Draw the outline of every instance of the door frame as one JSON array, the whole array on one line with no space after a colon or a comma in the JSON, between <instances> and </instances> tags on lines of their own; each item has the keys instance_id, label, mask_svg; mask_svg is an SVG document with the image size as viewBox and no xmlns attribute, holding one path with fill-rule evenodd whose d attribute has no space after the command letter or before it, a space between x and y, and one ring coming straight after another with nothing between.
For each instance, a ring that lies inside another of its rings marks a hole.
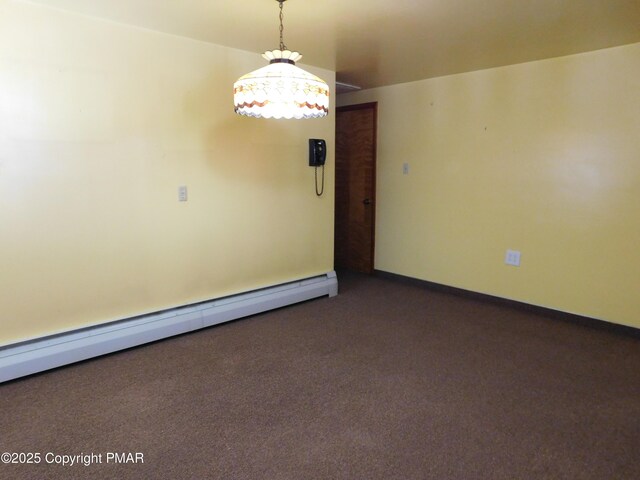
<instances>
[{"instance_id":1,"label":"door frame","mask_svg":"<svg viewBox=\"0 0 640 480\"><path fill-rule=\"evenodd\" d=\"M370 263L369 275L375 271L375 251L376 229L377 193L377 148L378 126L378 102L367 102L365 103L341 106L336 108L336 113L349 111L369 109L373 109L373 131L372 160L371 193L371 206L372 210L371 227L371 248L369 253ZM338 207L335 205L334 209Z\"/></svg>"}]
</instances>

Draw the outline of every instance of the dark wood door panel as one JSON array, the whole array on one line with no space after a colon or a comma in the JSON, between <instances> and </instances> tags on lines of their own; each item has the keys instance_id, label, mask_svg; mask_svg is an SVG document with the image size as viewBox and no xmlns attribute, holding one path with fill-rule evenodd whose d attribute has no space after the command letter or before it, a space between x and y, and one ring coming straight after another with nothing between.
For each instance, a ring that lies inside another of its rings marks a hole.
<instances>
[{"instance_id":1,"label":"dark wood door panel","mask_svg":"<svg viewBox=\"0 0 640 480\"><path fill-rule=\"evenodd\" d=\"M376 104L366 104L350 107L342 107L336 110L336 150L335 263L337 268L345 268L361 272L372 273L374 266L373 262L375 222L375 169L376 147Z\"/></svg>"}]
</instances>

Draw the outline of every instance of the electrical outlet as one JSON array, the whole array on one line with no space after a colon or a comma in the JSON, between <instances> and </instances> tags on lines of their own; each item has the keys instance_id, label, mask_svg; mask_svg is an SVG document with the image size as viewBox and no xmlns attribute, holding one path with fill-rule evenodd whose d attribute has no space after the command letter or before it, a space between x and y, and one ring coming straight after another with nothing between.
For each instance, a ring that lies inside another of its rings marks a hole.
<instances>
[{"instance_id":1,"label":"electrical outlet","mask_svg":"<svg viewBox=\"0 0 640 480\"><path fill-rule=\"evenodd\" d=\"M409 173L409 164L407 163L403 163L403 173L404 175L408 175Z\"/></svg>"},{"instance_id":2,"label":"electrical outlet","mask_svg":"<svg viewBox=\"0 0 640 480\"><path fill-rule=\"evenodd\" d=\"M178 200L181 202L185 202L189 199L188 198L187 186L179 186L178 189Z\"/></svg>"},{"instance_id":3,"label":"electrical outlet","mask_svg":"<svg viewBox=\"0 0 640 480\"><path fill-rule=\"evenodd\" d=\"M511 250L507 250L506 253L505 260L505 264L515 266L520 266L521 252L519 251Z\"/></svg>"}]
</instances>

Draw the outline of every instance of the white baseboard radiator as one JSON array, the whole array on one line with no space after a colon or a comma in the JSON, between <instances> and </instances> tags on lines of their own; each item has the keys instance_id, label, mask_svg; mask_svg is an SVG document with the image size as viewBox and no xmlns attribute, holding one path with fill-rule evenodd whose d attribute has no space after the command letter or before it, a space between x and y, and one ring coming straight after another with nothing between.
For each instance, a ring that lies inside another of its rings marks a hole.
<instances>
[{"instance_id":1,"label":"white baseboard radiator","mask_svg":"<svg viewBox=\"0 0 640 480\"><path fill-rule=\"evenodd\" d=\"M319 297L338 295L337 275L333 271L323 275L214 300L137 317L7 346L0 348L0 383L65 365L177 335Z\"/></svg>"}]
</instances>

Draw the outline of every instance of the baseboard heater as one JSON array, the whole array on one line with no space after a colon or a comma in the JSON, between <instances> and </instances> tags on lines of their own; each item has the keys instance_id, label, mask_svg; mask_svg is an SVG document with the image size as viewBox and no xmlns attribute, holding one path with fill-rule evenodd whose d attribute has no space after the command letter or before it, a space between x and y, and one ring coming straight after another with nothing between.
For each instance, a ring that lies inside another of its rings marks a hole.
<instances>
[{"instance_id":1,"label":"baseboard heater","mask_svg":"<svg viewBox=\"0 0 640 480\"><path fill-rule=\"evenodd\" d=\"M0 348L0 383L69 364L218 324L319 297L337 295L338 285L336 273L332 271L326 274L218 299L118 321L12 345Z\"/></svg>"}]
</instances>

